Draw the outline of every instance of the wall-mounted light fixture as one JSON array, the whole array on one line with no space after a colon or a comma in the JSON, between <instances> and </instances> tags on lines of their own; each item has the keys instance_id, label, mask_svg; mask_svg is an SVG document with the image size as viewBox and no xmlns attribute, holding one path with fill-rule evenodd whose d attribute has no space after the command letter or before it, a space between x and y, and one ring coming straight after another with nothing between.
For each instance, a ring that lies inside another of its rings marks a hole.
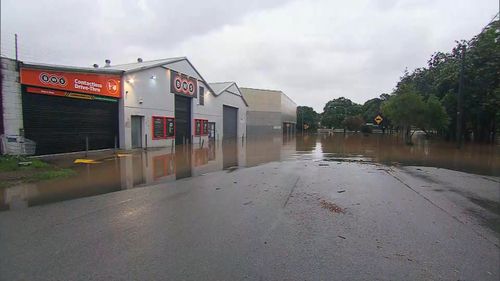
<instances>
[{"instance_id":1,"label":"wall-mounted light fixture","mask_svg":"<svg viewBox=\"0 0 500 281\"><path fill-rule=\"evenodd\" d=\"M134 79L132 78L130 78L126 80L127 83L132 84L134 83Z\"/></svg>"},{"instance_id":2,"label":"wall-mounted light fixture","mask_svg":"<svg viewBox=\"0 0 500 281\"><path fill-rule=\"evenodd\" d=\"M149 78L152 80L156 80L157 76L156 78L156 75L153 75Z\"/></svg>"}]
</instances>

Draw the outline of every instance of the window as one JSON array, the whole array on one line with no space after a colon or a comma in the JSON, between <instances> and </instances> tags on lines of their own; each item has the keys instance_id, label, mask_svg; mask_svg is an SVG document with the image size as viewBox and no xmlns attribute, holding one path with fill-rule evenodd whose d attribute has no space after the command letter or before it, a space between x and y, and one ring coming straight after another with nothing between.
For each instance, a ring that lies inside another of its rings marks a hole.
<instances>
[{"instance_id":1,"label":"window","mask_svg":"<svg viewBox=\"0 0 500 281\"><path fill-rule=\"evenodd\" d=\"M201 125L202 121L201 119L195 119L195 133L194 131L195 136L199 136L201 135L202 123Z\"/></svg>"},{"instance_id":2,"label":"window","mask_svg":"<svg viewBox=\"0 0 500 281\"><path fill-rule=\"evenodd\" d=\"M208 120L203 120L202 123L203 130L202 134L204 135L208 135Z\"/></svg>"},{"instance_id":3,"label":"window","mask_svg":"<svg viewBox=\"0 0 500 281\"><path fill-rule=\"evenodd\" d=\"M167 138L171 138L175 137L175 119L173 118L165 118L167 119L167 123L166 134Z\"/></svg>"},{"instance_id":4,"label":"window","mask_svg":"<svg viewBox=\"0 0 500 281\"><path fill-rule=\"evenodd\" d=\"M199 105L204 105L204 89L203 87L199 87Z\"/></svg>"},{"instance_id":5,"label":"window","mask_svg":"<svg viewBox=\"0 0 500 281\"><path fill-rule=\"evenodd\" d=\"M152 119L152 123L153 139L163 139L175 137L175 119L172 117L161 117L153 116Z\"/></svg>"},{"instance_id":6,"label":"window","mask_svg":"<svg viewBox=\"0 0 500 281\"><path fill-rule=\"evenodd\" d=\"M195 119L195 123L194 134L196 136L203 136L208 134L208 120L202 119Z\"/></svg>"}]
</instances>

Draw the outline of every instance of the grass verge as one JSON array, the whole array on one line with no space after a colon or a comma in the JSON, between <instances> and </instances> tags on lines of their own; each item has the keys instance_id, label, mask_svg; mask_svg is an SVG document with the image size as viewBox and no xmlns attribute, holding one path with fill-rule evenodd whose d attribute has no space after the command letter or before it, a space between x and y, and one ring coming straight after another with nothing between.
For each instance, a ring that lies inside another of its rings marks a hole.
<instances>
[{"instance_id":1,"label":"grass verge","mask_svg":"<svg viewBox=\"0 0 500 281\"><path fill-rule=\"evenodd\" d=\"M71 169L65 168L66 169L61 169L49 171L44 171L33 175L29 178L29 182L55 179L66 178L76 175L75 171Z\"/></svg>"},{"instance_id":2,"label":"grass verge","mask_svg":"<svg viewBox=\"0 0 500 281\"><path fill-rule=\"evenodd\" d=\"M67 178L77 174L74 170L67 168L60 168L38 159L32 159L24 157L0 156L0 188L5 188L25 183L31 183L48 180Z\"/></svg>"}]
</instances>

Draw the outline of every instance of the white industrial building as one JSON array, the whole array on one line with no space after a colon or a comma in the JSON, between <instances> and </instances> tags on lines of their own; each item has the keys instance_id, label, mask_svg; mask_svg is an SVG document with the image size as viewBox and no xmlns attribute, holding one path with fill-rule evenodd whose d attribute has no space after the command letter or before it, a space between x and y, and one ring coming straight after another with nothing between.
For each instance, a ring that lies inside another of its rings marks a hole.
<instances>
[{"instance_id":1,"label":"white industrial building","mask_svg":"<svg viewBox=\"0 0 500 281\"><path fill-rule=\"evenodd\" d=\"M210 85L185 57L180 57L150 61L139 59L134 63L118 65L112 65L109 60L104 67L87 68L16 62L10 59L2 58L2 123L0 134L5 134L9 141L15 142L21 140L25 137L34 141L37 145L36 154L48 154L118 147L124 149L171 146L176 144L191 143L205 143L210 139L232 139L241 138L246 135L246 126L247 104L236 83L215 83Z\"/></svg>"},{"instance_id":2,"label":"white industrial building","mask_svg":"<svg viewBox=\"0 0 500 281\"><path fill-rule=\"evenodd\" d=\"M209 84L185 57L168 59L112 66L108 68L124 71L123 78L123 97L120 102L119 110L120 147L127 149L142 147L162 147L174 144L207 142L209 138L219 139L240 138L246 134L246 103L235 83L231 83L223 88L218 87L219 83ZM181 88L187 84L187 91L182 92L176 91L176 84L179 80L183 80L180 83ZM168 132L170 124L174 125L174 135ZM163 134L160 133L162 125L164 129ZM190 93L189 86L193 86ZM211 88L213 84L217 90Z\"/></svg>"}]
</instances>

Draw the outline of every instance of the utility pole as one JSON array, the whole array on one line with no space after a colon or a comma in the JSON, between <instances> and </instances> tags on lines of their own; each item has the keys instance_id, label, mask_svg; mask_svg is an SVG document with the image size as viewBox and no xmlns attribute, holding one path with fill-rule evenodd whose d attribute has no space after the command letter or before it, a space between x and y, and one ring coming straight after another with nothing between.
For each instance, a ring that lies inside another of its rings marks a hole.
<instances>
[{"instance_id":1,"label":"utility pole","mask_svg":"<svg viewBox=\"0 0 500 281\"><path fill-rule=\"evenodd\" d=\"M457 102L457 127L456 132L457 148L461 149L462 145L462 140L463 134L462 130L463 130L462 126L463 116L463 97L464 77L464 73L465 61L464 63L465 58L466 46L462 44L461 59L461 64L459 80L459 84Z\"/></svg>"},{"instance_id":2,"label":"utility pole","mask_svg":"<svg viewBox=\"0 0 500 281\"><path fill-rule=\"evenodd\" d=\"M304 134L304 115L303 117L304 113L304 109L305 108L301 107L301 121L302 125L301 123L302 133L302 137Z\"/></svg>"},{"instance_id":3,"label":"utility pole","mask_svg":"<svg viewBox=\"0 0 500 281\"><path fill-rule=\"evenodd\" d=\"M16 32L15 37L15 59L17 63L18 60L18 36Z\"/></svg>"}]
</instances>

